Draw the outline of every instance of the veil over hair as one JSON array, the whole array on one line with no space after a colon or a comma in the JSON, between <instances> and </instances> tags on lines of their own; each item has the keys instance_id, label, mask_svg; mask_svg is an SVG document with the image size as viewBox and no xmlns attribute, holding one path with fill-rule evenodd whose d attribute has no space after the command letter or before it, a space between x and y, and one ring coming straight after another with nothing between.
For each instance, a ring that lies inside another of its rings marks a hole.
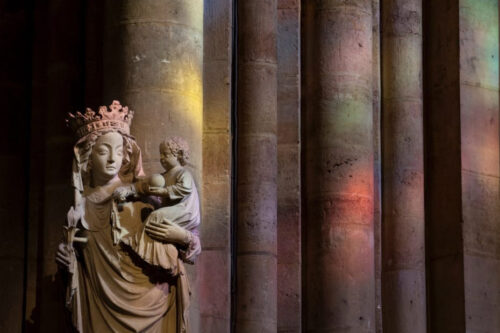
<instances>
[{"instance_id":1,"label":"veil over hair","mask_svg":"<svg viewBox=\"0 0 500 333\"><path fill-rule=\"evenodd\" d=\"M123 160L121 168L118 175L123 183L131 183L144 175L142 163L142 153L134 137L117 130L111 130L96 131L92 132L78 140L73 148L74 154L72 169L72 184L76 191L83 192L85 185L90 185L90 176L91 168L89 164L92 149L99 137L105 134L115 132L120 134L123 139Z\"/></svg>"}]
</instances>

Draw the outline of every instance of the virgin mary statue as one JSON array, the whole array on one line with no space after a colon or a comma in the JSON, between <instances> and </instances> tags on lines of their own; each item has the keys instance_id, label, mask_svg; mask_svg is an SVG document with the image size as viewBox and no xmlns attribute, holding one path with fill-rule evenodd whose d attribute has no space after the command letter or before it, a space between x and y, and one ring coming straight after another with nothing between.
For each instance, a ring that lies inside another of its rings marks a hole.
<instances>
[{"instance_id":1,"label":"virgin mary statue","mask_svg":"<svg viewBox=\"0 0 500 333\"><path fill-rule=\"evenodd\" d=\"M188 332L187 313L190 295L189 287L183 262L176 249L190 252L189 257L200 252L199 239L195 230L186 230L180 226L164 224L155 230L155 236L168 248L170 261L161 265L150 265L128 247L125 240L141 229L153 207L137 199L117 204L112 195L117 187L128 186L144 176L140 149L129 131L133 113L114 100L110 108L101 107L97 113L88 108L85 113L70 114L68 124L76 134L77 141L74 147L73 176L72 182L75 190L75 201L68 214L65 230L66 240L59 245L56 260L66 271L69 277L66 298L66 304L70 311L74 328L79 332Z\"/></svg>"}]
</instances>

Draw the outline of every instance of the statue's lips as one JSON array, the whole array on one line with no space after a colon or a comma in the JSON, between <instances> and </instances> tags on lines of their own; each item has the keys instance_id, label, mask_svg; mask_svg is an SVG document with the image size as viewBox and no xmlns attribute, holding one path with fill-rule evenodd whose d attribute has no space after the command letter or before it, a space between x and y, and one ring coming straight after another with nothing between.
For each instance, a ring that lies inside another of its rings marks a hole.
<instances>
[{"instance_id":1,"label":"statue's lips","mask_svg":"<svg viewBox=\"0 0 500 333\"><path fill-rule=\"evenodd\" d=\"M116 170L116 167L114 166L108 166L107 165L106 170Z\"/></svg>"}]
</instances>

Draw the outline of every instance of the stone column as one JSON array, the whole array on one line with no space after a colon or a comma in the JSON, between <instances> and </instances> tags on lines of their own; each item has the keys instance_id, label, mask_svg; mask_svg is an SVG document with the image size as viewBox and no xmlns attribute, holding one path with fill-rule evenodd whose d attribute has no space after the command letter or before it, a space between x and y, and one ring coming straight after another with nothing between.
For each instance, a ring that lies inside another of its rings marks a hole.
<instances>
[{"instance_id":1,"label":"stone column","mask_svg":"<svg viewBox=\"0 0 500 333\"><path fill-rule=\"evenodd\" d=\"M136 138L143 151L143 162L147 174L162 171L159 161L159 144L165 137L175 135L184 137L189 143L191 150L190 162L195 178L199 184L201 173L201 145L203 106L202 95L203 18L203 0L184 0L116 1L106 1L103 74L104 104L116 98L136 111L131 131Z\"/></svg>"},{"instance_id":2,"label":"stone column","mask_svg":"<svg viewBox=\"0 0 500 333\"><path fill-rule=\"evenodd\" d=\"M302 322L301 313L302 298L301 273L301 201L300 182L301 178L300 155L300 0L278 0L278 59L278 110L278 170L277 187L278 193L278 297L278 332L297 333L302 331L301 326Z\"/></svg>"},{"instance_id":3,"label":"stone column","mask_svg":"<svg viewBox=\"0 0 500 333\"><path fill-rule=\"evenodd\" d=\"M230 244L231 178L231 76L232 0L212 0L205 2L204 29L204 69L203 82L204 98L203 131L203 163L203 184L202 211L201 236L203 251L197 264L200 270L200 324L203 333L217 333L230 332L231 300L231 248Z\"/></svg>"},{"instance_id":4,"label":"stone column","mask_svg":"<svg viewBox=\"0 0 500 333\"><path fill-rule=\"evenodd\" d=\"M161 172L162 168L159 162L159 143L168 136L180 136L186 139L192 149L188 166L194 177L199 191L201 191L203 101L202 94L203 26L203 0L158 0L140 1L130 0L118 1L108 0L105 5L103 67L103 103L109 103L113 99L118 99L125 105L136 111L131 130L142 149L144 167L146 174ZM196 271L197 266L187 265L190 282L193 293L190 308L190 326L194 333L199 331L199 313Z\"/></svg>"},{"instance_id":5,"label":"stone column","mask_svg":"<svg viewBox=\"0 0 500 333\"><path fill-rule=\"evenodd\" d=\"M462 186L462 219L464 256L465 312L466 332L496 331L500 329L500 228L499 214L500 210L500 165L499 124L499 22L498 1L494 0L459 0L460 74L461 174Z\"/></svg>"},{"instance_id":6,"label":"stone column","mask_svg":"<svg viewBox=\"0 0 500 333\"><path fill-rule=\"evenodd\" d=\"M390 0L383 3L382 10L382 92L383 121L382 128L383 161L382 208L383 220L382 240L383 252L382 269L382 288L384 332L426 332L425 246L424 215L423 105L422 90L422 0Z\"/></svg>"},{"instance_id":7,"label":"stone column","mask_svg":"<svg viewBox=\"0 0 500 333\"><path fill-rule=\"evenodd\" d=\"M375 302L373 201L374 193L373 181L374 173L373 150L372 77L372 0L344 1L307 1L304 19L305 28L304 43L306 87L305 134L305 194L306 270L305 274L306 308L306 332L375 332Z\"/></svg>"},{"instance_id":8,"label":"stone column","mask_svg":"<svg viewBox=\"0 0 500 333\"><path fill-rule=\"evenodd\" d=\"M277 332L277 249L276 230L277 196L276 180L277 168L277 140L276 136L277 118L277 75L276 52L277 16L277 0L272 0L238 1L238 39L237 122L237 199L237 252L236 331L241 333L268 332Z\"/></svg>"}]
</instances>

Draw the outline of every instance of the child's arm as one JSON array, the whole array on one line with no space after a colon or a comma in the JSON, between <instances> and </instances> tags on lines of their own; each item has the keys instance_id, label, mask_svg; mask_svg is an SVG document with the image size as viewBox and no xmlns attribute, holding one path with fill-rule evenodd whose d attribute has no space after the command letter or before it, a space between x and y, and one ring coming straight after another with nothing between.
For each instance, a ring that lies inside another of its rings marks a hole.
<instances>
[{"instance_id":1,"label":"child's arm","mask_svg":"<svg viewBox=\"0 0 500 333\"><path fill-rule=\"evenodd\" d=\"M192 193L194 185L194 181L190 173L186 170L182 171L184 172L180 172L176 180L176 183L173 185L162 187L149 187L149 194L171 199L172 200L176 200L181 199L187 196Z\"/></svg>"},{"instance_id":2,"label":"child's arm","mask_svg":"<svg viewBox=\"0 0 500 333\"><path fill-rule=\"evenodd\" d=\"M147 191L149 187L146 179L139 179L136 183L120 186L115 189L113 193L113 199L121 201L125 201L127 197L132 196L139 197L137 196L148 194Z\"/></svg>"}]
</instances>

